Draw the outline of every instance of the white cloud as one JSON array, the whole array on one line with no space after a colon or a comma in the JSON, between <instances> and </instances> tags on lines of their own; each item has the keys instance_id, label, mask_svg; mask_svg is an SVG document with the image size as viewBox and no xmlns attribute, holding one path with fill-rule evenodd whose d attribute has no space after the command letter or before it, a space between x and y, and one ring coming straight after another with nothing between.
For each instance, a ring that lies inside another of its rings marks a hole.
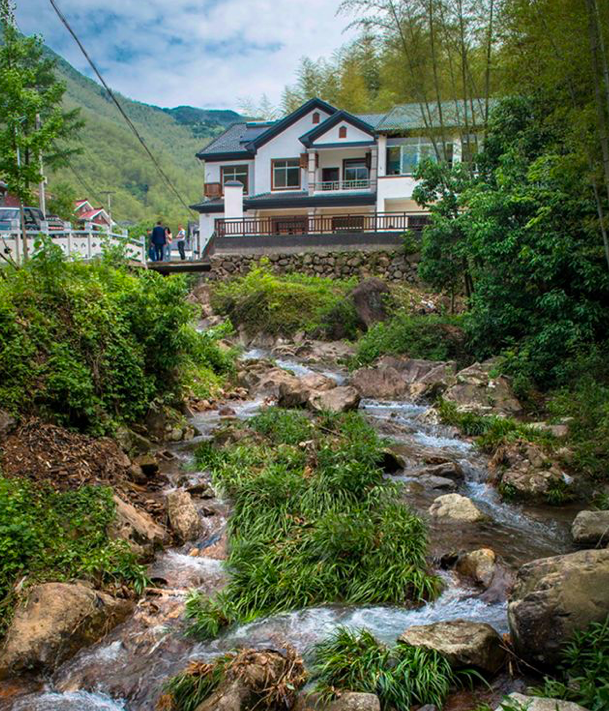
<instances>
[{"instance_id":1,"label":"white cloud","mask_svg":"<svg viewBox=\"0 0 609 711\"><path fill-rule=\"evenodd\" d=\"M237 107L238 97L251 96L257 100L263 92L278 103L284 85L292 82L301 56L327 56L350 36L342 33L348 18L335 16L339 0L222 0L58 0L58 4L113 88L132 98L165 106L184 104L205 107ZM86 61L48 3L43 0L19 0L17 19L24 33L41 33L49 45L81 71L87 69Z\"/></svg>"}]
</instances>

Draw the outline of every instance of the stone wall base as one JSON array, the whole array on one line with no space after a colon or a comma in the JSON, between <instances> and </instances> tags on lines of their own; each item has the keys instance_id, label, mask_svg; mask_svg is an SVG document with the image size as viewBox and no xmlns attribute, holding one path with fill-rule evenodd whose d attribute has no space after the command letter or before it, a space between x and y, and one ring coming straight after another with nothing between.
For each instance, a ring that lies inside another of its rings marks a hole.
<instances>
[{"instance_id":1,"label":"stone wall base","mask_svg":"<svg viewBox=\"0 0 609 711\"><path fill-rule=\"evenodd\" d=\"M388 282L405 282L414 283L418 282L417 270L419 258L418 254L407 256L401 251L380 251L368 252L356 251L326 252L318 254L306 253L273 254L263 258L270 266L273 272L279 274L298 272L311 276L345 279L352 277L365 278L371 276L377 276ZM213 280L224 279L245 274L262 260L260 255L235 254L210 256L211 269L206 278Z\"/></svg>"}]
</instances>

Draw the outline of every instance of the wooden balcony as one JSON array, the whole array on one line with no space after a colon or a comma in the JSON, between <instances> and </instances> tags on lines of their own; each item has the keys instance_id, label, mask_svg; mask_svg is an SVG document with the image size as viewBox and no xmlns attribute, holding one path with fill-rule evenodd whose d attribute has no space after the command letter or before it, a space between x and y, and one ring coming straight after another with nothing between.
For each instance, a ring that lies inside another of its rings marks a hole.
<instances>
[{"instance_id":1,"label":"wooden balcony","mask_svg":"<svg viewBox=\"0 0 609 711\"><path fill-rule=\"evenodd\" d=\"M306 215L232 218L223 218L216 220L216 236L220 238L243 237L260 237L288 235L334 235L344 233L357 234L394 233L402 233L409 229L420 232L426 220L426 216L398 212L392 213L379 213L307 216Z\"/></svg>"}]
</instances>

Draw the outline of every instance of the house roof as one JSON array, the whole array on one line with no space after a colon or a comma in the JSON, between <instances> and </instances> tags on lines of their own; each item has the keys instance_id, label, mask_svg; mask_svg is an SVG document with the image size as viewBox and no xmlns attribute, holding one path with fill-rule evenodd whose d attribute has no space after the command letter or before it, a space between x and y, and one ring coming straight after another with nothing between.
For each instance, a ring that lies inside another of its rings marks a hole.
<instances>
[{"instance_id":1,"label":"house roof","mask_svg":"<svg viewBox=\"0 0 609 711\"><path fill-rule=\"evenodd\" d=\"M103 213L103 215L109 220L109 216L103 208L96 208L89 211L83 213L78 216L78 220L85 220L83 221L91 220Z\"/></svg>"},{"instance_id":2,"label":"house roof","mask_svg":"<svg viewBox=\"0 0 609 711\"><path fill-rule=\"evenodd\" d=\"M307 147L311 146L315 140L324 134L338 124L345 122L372 136L374 128L368 123L359 118L354 115L342 110L334 113L324 121L313 128L300 137L300 141Z\"/></svg>"},{"instance_id":3,"label":"house roof","mask_svg":"<svg viewBox=\"0 0 609 711\"><path fill-rule=\"evenodd\" d=\"M248 130L248 124L244 122L234 124L228 127L226 131L215 139L203 149L197 153L197 157L203 159L208 158L212 160L225 160L227 155L235 154L235 158L245 157L250 158L254 156L246 149L242 141Z\"/></svg>"},{"instance_id":4,"label":"house roof","mask_svg":"<svg viewBox=\"0 0 609 711\"><path fill-rule=\"evenodd\" d=\"M263 193L248 197L244 197L243 204L244 209L255 209L305 207L340 206L345 207L354 206L373 205L377 202L375 193L369 192L351 192L339 194L319 195L311 195L306 191L284 191L276 193ZM224 199L214 199L190 206L192 209L202 213L224 212Z\"/></svg>"},{"instance_id":5,"label":"house roof","mask_svg":"<svg viewBox=\"0 0 609 711\"><path fill-rule=\"evenodd\" d=\"M398 105L389 111L375 126L377 132L420 129L426 128L428 124L433 128L441 127L439 106L436 102L431 102L429 108L429 117L425 108L416 103ZM442 119L445 126L464 126L466 113L470 124L473 116L477 125L483 122L485 107L483 99L476 99L470 103L462 100L441 102ZM490 107L496 104L496 100L489 100Z\"/></svg>"}]
</instances>

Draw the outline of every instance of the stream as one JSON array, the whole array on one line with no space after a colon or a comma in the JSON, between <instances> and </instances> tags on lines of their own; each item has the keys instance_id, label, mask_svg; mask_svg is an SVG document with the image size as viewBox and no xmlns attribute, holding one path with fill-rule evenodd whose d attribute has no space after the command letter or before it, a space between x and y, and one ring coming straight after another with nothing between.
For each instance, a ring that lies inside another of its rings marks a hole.
<instances>
[{"instance_id":1,"label":"stream","mask_svg":"<svg viewBox=\"0 0 609 711\"><path fill-rule=\"evenodd\" d=\"M30 687L27 693L0 707L9 711L153 711L164 681L185 667L190 659L210 659L239 645L262 648L290 643L306 656L307 649L339 625L367 628L381 640L392 643L408 626L460 618L492 624L500 633L507 632L505 589L483 592L467 584L454 572L440 569L441 558L456 551L492 547L510 572L529 560L570 551L569 528L575 512L561 508L515 506L501 501L489 478L486 459L452 429L435 423L427 407L407 402L383 402L363 399L359 409L380 433L392 441L392 448L403 456L408 464L402 474L390 478L404 482L403 499L429 522L430 554L444 582L444 592L439 599L416 610L393 607L327 607L308 609L270 617L230 630L211 642L199 643L185 636L182 612L188 590L196 587L209 594L221 588L227 579L222 563L214 554L230 513L227 502L213 500L213 515L205 511L206 532L199 540L158 553L148 573L160 591L141 600L132 616L99 643L81 651L41 685ZM447 492L428 488L410 474L420 463L421 452L457 463L465 474L455 491L471 498L489 519L479 524L443 523L430 519L426 511L434 499ZM222 422L222 416L216 409L195 415L192 422L201 434L193 441L170 446L176 458L166 473L173 487L184 477L184 465L193 465L193 448ZM348 374L338 368L287 359L274 359L277 364L299 376L320 372L342 383ZM262 399L229 404L237 418L246 419L257 413L263 405ZM186 468L190 483L209 481L209 474ZM250 358L270 357L268 351L252 350L243 356Z\"/></svg>"}]
</instances>

